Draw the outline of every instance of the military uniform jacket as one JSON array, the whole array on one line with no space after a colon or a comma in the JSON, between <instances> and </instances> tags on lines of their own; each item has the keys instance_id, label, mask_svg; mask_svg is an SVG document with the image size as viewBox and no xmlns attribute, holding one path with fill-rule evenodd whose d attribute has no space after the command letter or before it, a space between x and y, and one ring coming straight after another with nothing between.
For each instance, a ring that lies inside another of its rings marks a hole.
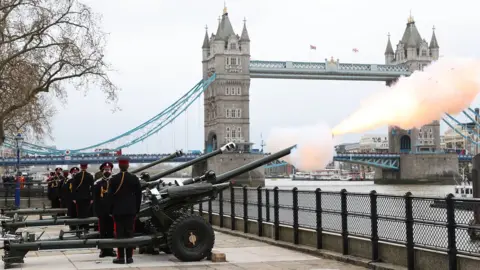
<instances>
[{"instance_id":1,"label":"military uniform jacket","mask_svg":"<svg viewBox=\"0 0 480 270\"><path fill-rule=\"evenodd\" d=\"M95 173L94 178L95 181L99 179L103 178L103 171L99 171Z\"/></svg>"},{"instance_id":2,"label":"military uniform jacket","mask_svg":"<svg viewBox=\"0 0 480 270\"><path fill-rule=\"evenodd\" d=\"M62 201L63 199L66 203L70 203L72 199L72 190L73 186L72 183L73 179L72 178L68 179L69 178L65 179L61 188L61 193Z\"/></svg>"},{"instance_id":3,"label":"military uniform jacket","mask_svg":"<svg viewBox=\"0 0 480 270\"><path fill-rule=\"evenodd\" d=\"M110 181L109 189L108 193L111 201L111 213L114 215L135 215L139 212L142 196L141 188L140 183L138 177L128 172L120 172L112 177Z\"/></svg>"},{"instance_id":4,"label":"military uniform jacket","mask_svg":"<svg viewBox=\"0 0 480 270\"><path fill-rule=\"evenodd\" d=\"M94 213L97 217L105 216L110 214L111 205L110 200L111 199L108 195L109 188L111 177L107 178L103 177L102 178L96 181L95 182L93 188Z\"/></svg>"},{"instance_id":5,"label":"military uniform jacket","mask_svg":"<svg viewBox=\"0 0 480 270\"><path fill-rule=\"evenodd\" d=\"M47 183L47 189L48 197L50 200L54 200L59 198L60 194L60 181L58 177L59 176L54 176L54 177L48 180Z\"/></svg>"},{"instance_id":6,"label":"military uniform jacket","mask_svg":"<svg viewBox=\"0 0 480 270\"><path fill-rule=\"evenodd\" d=\"M81 171L75 175L72 181L72 200L81 200L83 199L88 200L92 200L92 187L94 183L94 181L93 176L89 173L85 171Z\"/></svg>"}]
</instances>

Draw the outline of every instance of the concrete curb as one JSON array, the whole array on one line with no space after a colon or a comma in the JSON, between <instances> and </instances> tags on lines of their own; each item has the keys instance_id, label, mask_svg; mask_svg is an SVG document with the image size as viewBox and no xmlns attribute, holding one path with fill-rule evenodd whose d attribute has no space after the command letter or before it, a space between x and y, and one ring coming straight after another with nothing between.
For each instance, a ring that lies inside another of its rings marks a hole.
<instances>
[{"instance_id":1,"label":"concrete curb","mask_svg":"<svg viewBox=\"0 0 480 270\"><path fill-rule=\"evenodd\" d=\"M237 231L233 231L230 229L225 228L221 228L217 226L213 226L214 230L216 231L234 236L262 242L267 244L305 253L315 256L338 261L354 265L376 270L406 270L406 267L398 266L385 263L377 262L371 262L370 260L349 255L343 255L339 253L321 249L317 249L312 247L301 245L297 245L290 243L282 241L276 241L272 239L258 236Z\"/></svg>"}]
</instances>

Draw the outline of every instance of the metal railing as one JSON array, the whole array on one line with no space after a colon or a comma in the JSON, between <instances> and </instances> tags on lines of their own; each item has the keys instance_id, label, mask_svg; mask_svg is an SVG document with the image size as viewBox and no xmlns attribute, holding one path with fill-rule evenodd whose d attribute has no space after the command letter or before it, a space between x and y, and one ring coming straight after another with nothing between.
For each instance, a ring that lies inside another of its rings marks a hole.
<instances>
[{"instance_id":1,"label":"metal railing","mask_svg":"<svg viewBox=\"0 0 480 270\"><path fill-rule=\"evenodd\" d=\"M293 227L293 244L299 244L299 230L303 228L317 231L316 247L322 249L322 232L336 233L342 236L343 255L349 253L349 236L371 240L371 261L379 261L379 242L395 243L405 246L407 250L407 267L412 270L415 262L414 249L419 248L448 253L449 269L456 269L457 255L480 257L480 241L472 241L469 234L472 229L480 233L480 226L472 224L475 207L480 208L480 199L457 199L450 195L445 198L417 197L408 192L403 196L377 194L374 190L367 194L347 192L344 188L341 192L323 191L319 188L314 191L301 191L296 188L289 190L281 190L277 187L270 189L262 188L232 187L220 194L216 200L206 202L195 207L201 213L207 211L211 223L213 213L219 215L220 227L224 226L223 216L230 216L232 223L228 226L235 231L235 218L243 219L245 233L249 232L248 220L255 220L258 225L257 234L263 236L263 223L273 223L275 240L280 240L280 225L287 225Z\"/></svg>"},{"instance_id":2,"label":"metal railing","mask_svg":"<svg viewBox=\"0 0 480 270\"><path fill-rule=\"evenodd\" d=\"M22 205L26 207L37 207L43 203L33 203L37 201L42 201L47 198L46 183L32 182L25 182L20 184L20 196ZM5 183L0 183L0 198L3 197L3 201L1 198L0 200L0 204L3 204L1 208L9 207L13 207L14 203L16 184L15 182L7 182Z\"/></svg>"}]
</instances>

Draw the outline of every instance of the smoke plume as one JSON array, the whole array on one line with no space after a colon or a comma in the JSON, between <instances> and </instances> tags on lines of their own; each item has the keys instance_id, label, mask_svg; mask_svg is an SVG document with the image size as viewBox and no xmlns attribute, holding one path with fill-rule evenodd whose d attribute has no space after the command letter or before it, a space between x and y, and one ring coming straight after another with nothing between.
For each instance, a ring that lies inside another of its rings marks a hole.
<instances>
[{"instance_id":1,"label":"smoke plume","mask_svg":"<svg viewBox=\"0 0 480 270\"><path fill-rule=\"evenodd\" d=\"M295 166L297 169L305 171L311 171L325 168L325 167L332 159L334 151L334 140L330 128L322 123L314 126L307 126L296 128L273 128L266 142L266 150L269 152L275 152L296 144L297 146L290 155L283 158L283 160Z\"/></svg>"},{"instance_id":2,"label":"smoke plume","mask_svg":"<svg viewBox=\"0 0 480 270\"><path fill-rule=\"evenodd\" d=\"M449 59L441 58L441 59L424 68L424 72L414 72L411 76L400 78L396 84L380 94L372 97L364 102L357 111L334 128L331 132L336 135L350 133L362 132L388 125L397 126L404 129L418 128L435 120L441 119L444 113L457 114L461 112L469 106L480 91L480 61L464 59Z\"/></svg>"}]
</instances>

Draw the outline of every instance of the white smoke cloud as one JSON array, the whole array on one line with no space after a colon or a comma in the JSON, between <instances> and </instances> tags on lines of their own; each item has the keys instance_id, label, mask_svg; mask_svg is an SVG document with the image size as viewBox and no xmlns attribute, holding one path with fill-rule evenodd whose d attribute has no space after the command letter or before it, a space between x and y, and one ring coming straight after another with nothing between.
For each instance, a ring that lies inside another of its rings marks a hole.
<instances>
[{"instance_id":1,"label":"white smoke cloud","mask_svg":"<svg viewBox=\"0 0 480 270\"><path fill-rule=\"evenodd\" d=\"M324 124L318 124L314 126L307 126L295 128L276 128L272 129L269 136L266 141L266 150L269 152L275 152L296 144L297 146L290 155L283 158L283 160L295 166L298 170L309 171L323 169L332 160L334 152L334 140L332 136L330 128Z\"/></svg>"},{"instance_id":2,"label":"white smoke cloud","mask_svg":"<svg viewBox=\"0 0 480 270\"><path fill-rule=\"evenodd\" d=\"M454 59L443 58L424 68L424 72L414 72L411 76L400 78L396 84L379 95L371 97L362 103L359 109L349 117L343 121L331 131L335 134L341 134L362 132L388 125L393 125L405 129L418 128L435 120L440 120L445 113L454 114L460 113L470 105L480 91L480 61L469 59Z\"/></svg>"}]
</instances>

